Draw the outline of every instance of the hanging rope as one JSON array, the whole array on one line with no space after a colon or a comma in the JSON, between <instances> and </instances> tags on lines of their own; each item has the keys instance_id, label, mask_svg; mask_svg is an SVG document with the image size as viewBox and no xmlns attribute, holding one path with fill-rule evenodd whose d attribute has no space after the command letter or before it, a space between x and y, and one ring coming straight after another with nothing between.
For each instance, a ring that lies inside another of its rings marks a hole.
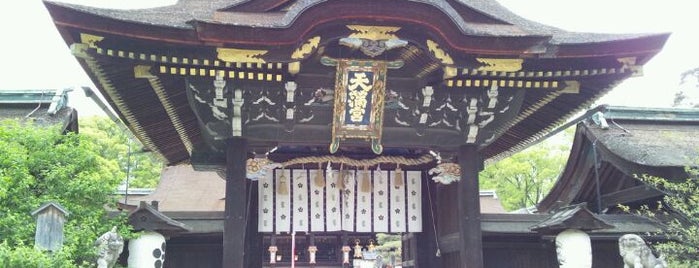
<instances>
[{"instance_id":1,"label":"hanging rope","mask_svg":"<svg viewBox=\"0 0 699 268\"><path fill-rule=\"evenodd\" d=\"M428 154L417 158L408 158L400 156L381 156L371 159L353 159L348 157L328 155L326 156L317 156L296 158L279 164L284 167L301 164L318 163L329 162L342 164L344 168L351 167L360 168L378 165L379 164L397 164L405 166L413 166L430 163L435 160L433 156Z\"/></svg>"},{"instance_id":2,"label":"hanging rope","mask_svg":"<svg viewBox=\"0 0 699 268\"><path fill-rule=\"evenodd\" d=\"M438 236L437 234L435 217L434 212L434 208L432 198L432 192L430 188L430 182L426 183L427 187L427 191L429 206L431 217L432 225L434 234L436 249L435 257L441 257L441 253Z\"/></svg>"}]
</instances>

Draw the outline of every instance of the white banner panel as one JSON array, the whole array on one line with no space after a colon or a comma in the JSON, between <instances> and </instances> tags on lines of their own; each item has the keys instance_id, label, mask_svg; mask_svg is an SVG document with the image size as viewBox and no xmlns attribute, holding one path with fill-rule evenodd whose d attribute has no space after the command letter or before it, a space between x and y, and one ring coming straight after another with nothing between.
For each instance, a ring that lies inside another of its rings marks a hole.
<instances>
[{"instance_id":1,"label":"white banner panel","mask_svg":"<svg viewBox=\"0 0 699 268\"><path fill-rule=\"evenodd\" d=\"M356 172L352 170L345 171L344 182L345 188L341 190L342 196L342 230L347 231L354 232L355 230L354 226L355 212L355 205L356 175L355 177Z\"/></svg>"},{"instance_id":2,"label":"white banner panel","mask_svg":"<svg viewBox=\"0 0 699 268\"><path fill-rule=\"evenodd\" d=\"M373 204L373 232L378 233L384 233L389 231L388 224L389 217L388 212L388 206L389 208L388 199L388 171L374 171Z\"/></svg>"},{"instance_id":3,"label":"white banner panel","mask_svg":"<svg viewBox=\"0 0 699 268\"><path fill-rule=\"evenodd\" d=\"M341 224L340 191L337 184L338 171L333 171L331 172L326 172L326 188L325 186L326 194L326 232L341 231Z\"/></svg>"},{"instance_id":4,"label":"white banner panel","mask_svg":"<svg viewBox=\"0 0 699 268\"><path fill-rule=\"evenodd\" d=\"M421 206L422 202L421 193L421 171L407 171L406 183L407 189L407 198L408 212L407 210L408 227L407 232L422 232L422 210Z\"/></svg>"},{"instance_id":5,"label":"white banner panel","mask_svg":"<svg viewBox=\"0 0 699 268\"><path fill-rule=\"evenodd\" d=\"M291 175L289 170L274 169L275 179L275 216L276 224L275 232L279 233L282 232L290 232L291 228L291 198L290 194L291 194L289 186L290 186ZM287 193L283 194L278 193L280 188L286 188Z\"/></svg>"},{"instance_id":6,"label":"white banner panel","mask_svg":"<svg viewBox=\"0 0 699 268\"><path fill-rule=\"evenodd\" d=\"M422 232L422 173L418 171L403 171L401 183L397 183L394 171L370 171L368 180L363 170L345 170L343 183L339 183L339 171L321 170L320 175L324 176L324 185L316 185L318 170L289 170L275 169L258 181L258 227L259 232L328 232L345 231L367 233L387 233ZM370 188L364 185L368 181Z\"/></svg>"},{"instance_id":7,"label":"white banner panel","mask_svg":"<svg viewBox=\"0 0 699 268\"><path fill-rule=\"evenodd\" d=\"M274 193L273 174L272 172L268 172L264 178L260 178L258 182L258 231L261 232L274 232L274 227L273 225L274 221L274 205L273 198Z\"/></svg>"},{"instance_id":8,"label":"white banner panel","mask_svg":"<svg viewBox=\"0 0 699 268\"><path fill-rule=\"evenodd\" d=\"M311 179L309 183L310 189L310 199L311 231L314 232L325 232L325 221L324 200L325 202L324 193L324 187L316 184L314 179L317 174L318 170L310 170L310 175ZM320 168L321 176L324 174L324 170ZM323 177L323 181L325 180Z\"/></svg>"},{"instance_id":9,"label":"white banner panel","mask_svg":"<svg viewBox=\"0 0 699 268\"><path fill-rule=\"evenodd\" d=\"M371 186L367 192L362 191L367 179L370 186L372 182L371 171L358 170L356 175L357 179L357 198L356 202L357 206L356 211L356 232L372 232L372 227L371 198L372 193Z\"/></svg>"},{"instance_id":10,"label":"white banner panel","mask_svg":"<svg viewBox=\"0 0 699 268\"><path fill-rule=\"evenodd\" d=\"M390 233L401 233L406 231L405 216L406 218L405 181L405 171L401 171L402 175L398 179L395 172L391 170L390 183L390 189L391 193L390 198ZM402 183L396 183L396 180L400 180Z\"/></svg>"},{"instance_id":11,"label":"white banner panel","mask_svg":"<svg viewBox=\"0 0 699 268\"><path fill-rule=\"evenodd\" d=\"M293 197L293 226L292 224L293 231L300 232L308 232L309 228L308 211L309 208L308 203L308 179L307 170L303 169L292 170L293 179L291 185Z\"/></svg>"}]
</instances>

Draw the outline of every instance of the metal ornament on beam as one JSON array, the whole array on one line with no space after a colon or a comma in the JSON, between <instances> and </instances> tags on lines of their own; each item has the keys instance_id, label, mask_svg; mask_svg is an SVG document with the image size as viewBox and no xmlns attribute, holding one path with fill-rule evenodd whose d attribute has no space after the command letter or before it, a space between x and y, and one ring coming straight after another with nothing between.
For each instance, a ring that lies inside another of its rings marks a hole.
<instances>
[{"instance_id":1,"label":"metal ornament on beam","mask_svg":"<svg viewBox=\"0 0 699 268\"><path fill-rule=\"evenodd\" d=\"M451 184L452 182L456 182L460 181L461 177L461 170L460 166L456 163L451 163L448 162L444 163L439 163L436 167L429 170L428 174L433 176L432 180L438 183L445 185Z\"/></svg>"},{"instance_id":2,"label":"metal ornament on beam","mask_svg":"<svg viewBox=\"0 0 699 268\"><path fill-rule=\"evenodd\" d=\"M322 62L326 65L337 65L333 122L331 143L329 147L330 154L338 151L340 140L351 139L362 139L371 141L371 150L377 154L381 154L383 150L381 143L385 93L386 71L388 67L400 68L403 62L368 61L362 60L335 59L323 58Z\"/></svg>"}]
</instances>

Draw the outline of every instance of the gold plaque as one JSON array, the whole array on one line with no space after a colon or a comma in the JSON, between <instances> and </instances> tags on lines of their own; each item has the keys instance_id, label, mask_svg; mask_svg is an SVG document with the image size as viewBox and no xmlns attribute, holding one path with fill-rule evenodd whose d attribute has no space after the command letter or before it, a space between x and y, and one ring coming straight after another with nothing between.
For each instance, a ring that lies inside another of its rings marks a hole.
<instances>
[{"instance_id":1,"label":"gold plaque","mask_svg":"<svg viewBox=\"0 0 699 268\"><path fill-rule=\"evenodd\" d=\"M330 152L334 153L338 150L340 141L347 139L361 139L370 141L372 150L375 154L380 154L383 149L381 142L383 119L383 114L387 63L382 61L338 60L336 78L332 135L330 147Z\"/></svg>"}]
</instances>

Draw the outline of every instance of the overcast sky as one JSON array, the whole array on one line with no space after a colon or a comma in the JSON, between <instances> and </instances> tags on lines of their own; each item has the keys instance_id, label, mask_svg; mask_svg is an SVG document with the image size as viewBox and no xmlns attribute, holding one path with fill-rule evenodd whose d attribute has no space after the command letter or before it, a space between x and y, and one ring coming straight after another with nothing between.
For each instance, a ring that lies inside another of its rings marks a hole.
<instances>
[{"instance_id":1,"label":"overcast sky","mask_svg":"<svg viewBox=\"0 0 699 268\"><path fill-rule=\"evenodd\" d=\"M691 0L676 1L602 0L500 0L501 3L523 17L571 31L616 33L661 32L673 32L664 49L644 67L644 76L629 79L615 88L598 102L616 105L651 107L667 107L672 104L672 98L679 87L680 75L683 71L699 66L699 38L696 34L696 28L699 23L699 3ZM94 86L72 55L55 28L46 9L40 0L14 1L0 10L0 23L3 39L0 43L0 57L1 63L0 89L63 88L77 86ZM174 0L62 0L67 2L92 3L110 7L151 6L172 3Z\"/></svg>"}]
</instances>

